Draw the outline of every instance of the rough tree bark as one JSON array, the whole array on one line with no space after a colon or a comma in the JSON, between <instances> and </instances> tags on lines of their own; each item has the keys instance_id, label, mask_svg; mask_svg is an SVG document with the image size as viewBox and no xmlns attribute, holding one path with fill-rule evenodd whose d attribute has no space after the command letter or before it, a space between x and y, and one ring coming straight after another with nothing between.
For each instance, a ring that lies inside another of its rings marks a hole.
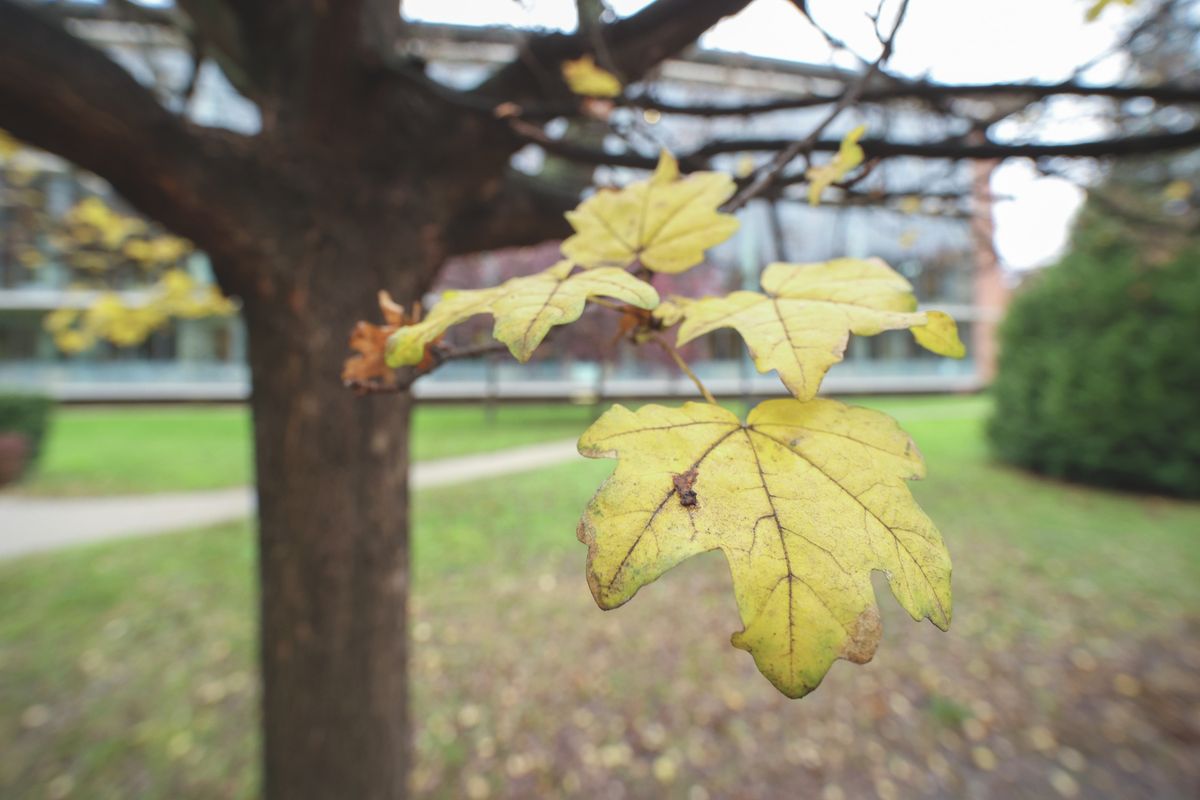
<instances>
[{"instance_id":1,"label":"rough tree bark","mask_svg":"<svg viewBox=\"0 0 1200 800\"><path fill-rule=\"evenodd\" d=\"M356 399L341 386L336 371L345 351L337 314L370 299L343 283L325 286L321 307L305 314L304 325L325 326L327 334L289 342L278 329L280 320L269 311L248 310L259 515L259 556L264 739L264 782L268 798L402 797L409 763L406 621L409 582L407 458L411 401L408 395Z\"/></svg>"},{"instance_id":2,"label":"rough tree bark","mask_svg":"<svg viewBox=\"0 0 1200 800\"><path fill-rule=\"evenodd\" d=\"M252 264L220 264L222 274L253 275L253 281L239 286L249 335L259 512L265 792L272 798L403 798L411 759L408 716L406 619L409 587L409 424L412 402L408 394L357 397L340 384L340 367L346 356L347 321L375 314L377 289L387 288L399 302L409 306L427 290L445 256L445 234L464 197L437 184L438 174L372 165L360 170L350 161L330 158L325 166L310 152L306 170L279 176L287 191L263 190L262 204L272 208L266 228L248 231L258 243ZM488 177L482 163L466 167L485 183Z\"/></svg>"},{"instance_id":3,"label":"rough tree bark","mask_svg":"<svg viewBox=\"0 0 1200 800\"><path fill-rule=\"evenodd\" d=\"M312 248L280 257L278 267L298 273L297 283L247 299L245 309L249 336L258 502L265 790L268 798L402 798L409 764L406 621L409 575L407 471L411 398L407 395L356 398L341 385L338 372L345 355L345 320L374 307L375 293L367 280L346 280L359 270L376 276L404 303L418 298L431 271L398 269L397 251L364 239L360 221L338 217L322 220ZM413 250L419 232L399 221L403 235L388 238Z\"/></svg>"}]
</instances>

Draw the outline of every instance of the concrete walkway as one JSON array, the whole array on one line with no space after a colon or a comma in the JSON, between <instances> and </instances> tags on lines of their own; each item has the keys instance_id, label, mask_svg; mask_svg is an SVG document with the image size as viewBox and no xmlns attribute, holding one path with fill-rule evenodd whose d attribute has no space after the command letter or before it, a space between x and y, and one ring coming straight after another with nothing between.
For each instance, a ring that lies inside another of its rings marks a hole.
<instances>
[{"instance_id":1,"label":"concrete walkway","mask_svg":"<svg viewBox=\"0 0 1200 800\"><path fill-rule=\"evenodd\" d=\"M216 490L136 496L85 498L33 498L0 495L0 559L77 544L121 537L162 533L185 528L200 527L250 516L254 508L254 493L250 486ZM578 457L575 439L570 439L460 457L415 463L412 470L409 483L415 490L465 483L489 477L518 473L565 462Z\"/></svg>"}]
</instances>

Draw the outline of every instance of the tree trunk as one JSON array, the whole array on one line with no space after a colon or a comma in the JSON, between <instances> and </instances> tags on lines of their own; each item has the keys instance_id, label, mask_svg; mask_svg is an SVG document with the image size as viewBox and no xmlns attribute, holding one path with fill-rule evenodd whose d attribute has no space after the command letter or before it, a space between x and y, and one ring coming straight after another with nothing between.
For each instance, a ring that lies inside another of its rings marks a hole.
<instances>
[{"instance_id":1,"label":"tree trunk","mask_svg":"<svg viewBox=\"0 0 1200 800\"><path fill-rule=\"evenodd\" d=\"M252 381L259 510L265 793L270 799L404 798L411 755L408 723L406 618L409 583L409 426L412 403L409 394L356 397L341 385L339 374L352 321L377 314L376 290L386 287L404 304L418 298L429 271L397 268L406 253L419 252L415 230L401 243L394 231L372 235L371 226L346 215L334 226L325 218L318 233L304 229L263 274L277 276L277 284L267 278L246 301Z\"/></svg>"}]
</instances>

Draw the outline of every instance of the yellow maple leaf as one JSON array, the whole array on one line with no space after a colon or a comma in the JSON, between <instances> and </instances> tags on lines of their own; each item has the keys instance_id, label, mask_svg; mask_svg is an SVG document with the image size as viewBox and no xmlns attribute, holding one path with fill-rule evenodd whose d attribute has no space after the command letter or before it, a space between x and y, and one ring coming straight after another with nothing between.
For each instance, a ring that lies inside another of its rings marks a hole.
<instances>
[{"instance_id":1,"label":"yellow maple leaf","mask_svg":"<svg viewBox=\"0 0 1200 800\"><path fill-rule=\"evenodd\" d=\"M828 368L842 359L850 334L873 335L886 330L912 329L918 343L938 354L958 358L966 354L952 319L940 312L916 312L917 303L910 283L880 259L837 259L815 264L772 263L764 272L761 281L765 293L738 291L722 297L709 297L687 304L677 340L680 345L719 328L732 327L743 336L760 373L774 369L794 396L803 399L814 397Z\"/></svg>"},{"instance_id":2,"label":"yellow maple leaf","mask_svg":"<svg viewBox=\"0 0 1200 800\"><path fill-rule=\"evenodd\" d=\"M44 253L37 249L32 247L26 247L17 251L16 256L18 262L27 269L36 270L45 264L46 260Z\"/></svg>"},{"instance_id":3,"label":"yellow maple leaf","mask_svg":"<svg viewBox=\"0 0 1200 800\"><path fill-rule=\"evenodd\" d=\"M1163 193L1164 199L1170 202L1178 202L1186 200L1190 197L1193 190L1193 186L1189 181L1182 179L1171 180L1164 188Z\"/></svg>"},{"instance_id":4,"label":"yellow maple leaf","mask_svg":"<svg viewBox=\"0 0 1200 800\"><path fill-rule=\"evenodd\" d=\"M131 239L125 242L122 251L128 257L145 267L151 267L177 263L192 251L192 247L187 240L175 236L166 235L148 239Z\"/></svg>"},{"instance_id":5,"label":"yellow maple leaf","mask_svg":"<svg viewBox=\"0 0 1200 800\"><path fill-rule=\"evenodd\" d=\"M578 538L588 546L587 580L597 604L606 610L622 605L644 586L687 557L720 549L729 563L743 630L733 635L733 645L751 652L760 671L785 695L798 698L814 689L838 657L862 664L871 659L882 633L871 580L872 569L885 572L894 596L914 619L928 618L945 630L951 618L950 561L938 531L912 498L904 481L924 476L922 457L907 435L885 414L822 399L804 402L788 399L763 402L750 413L746 423L718 405L691 403L675 409L650 404L635 412L618 405L606 412L581 437L578 450L587 457L619 459L615 471L589 503L578 529Z\"/></svg>"},{"instance_id":6,"label":"yellow maple leaf","mask_svg":"<svg viewBox=\"0 0 1200 800\"><path fill-rule=\"evenodd\" d=\"M829 162L820 166L810 167L805 174L810 182L808 196L810 205L817 205L824 190L836 182L841 180L852 170L864 161L864 152L858 142L867 130L864 124L853 129L842 139L837 152Z\"/></svg>"},{"instance_id":7,"label":"yellow maple leaf","mask_svg":"<svg viewBox=\"0 0 1200 800\"><path fill-rule=\"evenodd\" d=\"M686 308L693 300L687 297L676 295L671 295L660 303L652 312L652 317L661 328L670 328L680 323L685 318Z\"/></svg>"},{"instance_id":8,"label":"yellow maple leaf","mask_svg":"<svg viewBox=\"0 0 1200 800\"><path fill-rule=\"evenodd\" d=\"M47 315L43 322L44 328L52 334L59 349L69 353L79 352L102 340L124 347L140 344L174 318L195 318L232 314L236 309L233 301L221 295L216 286L198 282L182 269L164 271L156 283L149 287L144 297L131 302L114 292L103 292L84 310L60 309Z\"/></svg>"},{"instance_id":9,"label":"yellow maple leaf","mask_svg":"<svg viewBox=\"0 0 1200 800\"><path fill-rule=\"evenodd\" d=\"M734 171L738 178L744 179L753 174L756 168L756 163L753 157L748 154L741 154L738 158L736 162Z\"/></svg>"},{"instance_id":10,"label":"yellow maple leaf","mask_svg":"<svg viewBox=\"0 0 1200 800\"><path fill-rule=\"evenodd\" d=\"M95 343L95 338L86 332L75 329L68 329L54 334L55 345L63 352L69 354L79 353L92 347Z\"/></svg>"},{"instance_id":11,"label":"yellow maple leaf","mask_svg":"<svg viewBox=\"0 0 1200 800\"><path fill-rule=\"evenodd\" d=\"M424 358L426 347L453 325L478 314L488 313L496 317L492 336L505 344L519 361L527 361L552 327L573 322L581 316L587 299L594 296L610 297L644 309L651 309L658 304L658 294L649 284L620 269L602 268L571 274L574 264L565 260L536 275L513 278L497 287L446 293L421 323L400 328L389 337L386 363L392 368L418 364Z\"/></svg>"},{"instance_id":12,"label":"yellow maple leaf","mask_svg":"<svg viewBox=\"0 0 1200 800\"><path fill-rule=\"evenodd\" d=\"M43 326L49 333L56 333L67 330L74 325L80 316L81 312L76 309L63 307L56 309L47 314L43 321Z\"/></svg>"},{"instance_id":13,"label":"yellow maple leaf","mask_svg":"<svg viewBox=\"0 0 1200 800\"><path fill-rule=\"evenodd\" d=\"M146 228L145 222L135 217L121 214L112 209L98 197L91 196L79 202L68 214L68 221L74 224L85 226L93 230L107 249L116 250L130 236L143 232Z\"/></svg>"},{"instance_id":14,"label":"yellow maple leaf","mask_svg":"<svg viewBox=\"0 0 1200 800\"><path fill-rule=\"evenodd\" d=\"M584 96L610 98L619 96L623 88L621 81L613 74L596 65L591 54L586 54L580 58L562 62L561 67L562 76L573 93Z\"/></svg>"},{"instance_id":15,"label":"yellow maple leaf","mask_svg":"<svg viewBox=\"0 0 1200 800\"><path fill-rule=\"evenodd\" d=\"M164 316L193 319L210 316L228 315L235 310L233 303L222 295L214 285L198 283L189 273L181 269L172 269L163 273L155 286L155 294L149 305L158 309Z\"/></svg>"},{"instance_id":16,"label":"yellow maple leaf","mask_svg":"<svg viewBox=\"0 0 1200 800\"><path fill-rule=\"evenodd\" d=\"M1089 22L1094 21L1100 17L1108 6L1115 2L1120 2L1127 6L1132 6L1136 0L1095 0L1086 12L1086 18Z\"/></svg>"},{"instance_id":17,"label":"yellow maple leaf","mask_svg":"<svg viewBox=\"0 0 1200 800\"><path fill-rule=\"evenodd\" d=\"M37 178L44 173L28 164L14 163L7 165L6 177L7 183L13 187L30 187ZM24 192L13 194L13 200L23 205L33 206L40 205L43 199L43 194L35 189L30 189ZM3 150L4 144L0 141L0 160L4 160ZM18 148L14 154L18 154L22 151Z\"/></svg>"},{"instance_id":18,"label":"yellow maple leaf","mask_svg":"<svg viewBox=\"0 0 1200 800\"><path fill-rule=\"evenodd\" d=\"M0 162L6 161L18 153L23 149L21 142L0 128Z\"/></svg>"},{"instance_id":19,"label":"yellow maple leaf","mask_svg":"<svg viewBox=\"0 0 1200 800\"><path fill-rule=\"evenodd\" d=\"M610 266L625 267L637 262L655 272L680 273L701 262L707 249L729 238L739 228L737 219L716 209L735 192L735 183L728 175L714 172L697 172L681 178L676 160L664 150L654 174L648 179L632 183L621 190L602 190L565 215L576 232L563 243L562 254L586 268Z\"/></svg>"}]
</instances>

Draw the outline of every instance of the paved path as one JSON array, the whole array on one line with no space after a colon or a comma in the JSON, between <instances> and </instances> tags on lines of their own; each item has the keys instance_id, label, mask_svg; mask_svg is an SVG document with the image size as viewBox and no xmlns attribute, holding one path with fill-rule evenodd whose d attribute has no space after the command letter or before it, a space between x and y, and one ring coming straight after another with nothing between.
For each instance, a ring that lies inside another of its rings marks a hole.
<instances>
[{"instance_id":1,"label":"paved path","mask_svg":"<svg viewBox=\"0 0 1200 800\"><path fill-rule=\"evenodd\" d=\"M30 498L0 495L0 559L80 543L130 536L152 534L207 525L251 516L254 506L253 490L247 487L182 493L90 498ZM521 472L562 463L577 457L575 440L564 440L492 452L418 463L412 468L411 485L418 489L458 484L494 476ZM899 421L977 417L986 412L986 401L959 414L936 404L914 404L891 412Z\"/></svg>"},{"instance_id":2,"label":"paved path","mask_svg":"<svg viewBox=\"0 0 1200 800\"><path fill-rule=\"evenodd\" d=\"M198 527L248 517L254 509L254 491L248 487L152 495L88 498L35 498L0 496L0 559L77 544L127 536L163 533L184 528ZM492 452L418 463L413 466L409 483L416 489L453 485L498 475L506 475L558 464L578 457L575 440L571 439Z\"/></svg>"}]
</instances>

